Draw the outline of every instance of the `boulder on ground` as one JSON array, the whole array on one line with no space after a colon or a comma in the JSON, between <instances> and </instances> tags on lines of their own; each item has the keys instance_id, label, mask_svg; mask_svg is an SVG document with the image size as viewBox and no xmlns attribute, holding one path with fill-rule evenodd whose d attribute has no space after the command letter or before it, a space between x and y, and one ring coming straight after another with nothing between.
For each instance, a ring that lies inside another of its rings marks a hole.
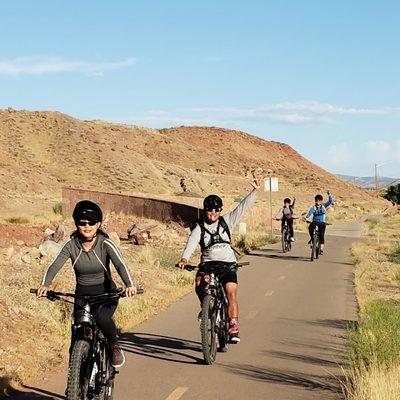
<instances>
[{"instance_id":1,"label":"boulder on ground","mask_svg":"<svg viewBox=\"0 0 400 400\"><path fill-rule=\"evenodd\" d=\"M46 241L42 243L39 247L40 254L43 256L56 257L61 250L63 246L59 243L57 243L51 240L46 240Z\"/></svg>"},{"instance_id":2,"label":"boulder on ground","mask_svg":"<svg viewBox=\"0 0 400 400\"><path fill-rule=\"evenodd\" d=\"M28 254L23 254L21 258L21 259L24 263L29 264L32 262L32 259L30 255Z\"/></svg>"},{"instance_id":3,"label":"boulder on ground","mask_svg":"<svg viewBox=\"0 0 400 400\"><path fill-rule=\"evenodd\" d=\"M39 259L41 256L41 252L38 248L34 247L31 248L30 247L26 254L28 254L31 258L35 259Z\"/></svg>"},{"instance_id":4,"label":"boulder on ground","mask_svg":"<svg viewBox=\"0 0 400 400\"><path fill-rule=\"evenodd\" d=\"M66 221L64 221L56 228L55 232L48 238L55 242L60 243L64 242L64 240L68 237L70 232L68 227Z\"/></svg>"},{"instance_id":5,"label":"boulder on ground","mask_svg":"<svg viewBox=\"0 0 400 400\"><path fill-rule=\"evenodd\" d=\"M45 233L45 237L52 236L55 232L55 231L49 228L46 228Z\"/></svg>"}]
</instances>

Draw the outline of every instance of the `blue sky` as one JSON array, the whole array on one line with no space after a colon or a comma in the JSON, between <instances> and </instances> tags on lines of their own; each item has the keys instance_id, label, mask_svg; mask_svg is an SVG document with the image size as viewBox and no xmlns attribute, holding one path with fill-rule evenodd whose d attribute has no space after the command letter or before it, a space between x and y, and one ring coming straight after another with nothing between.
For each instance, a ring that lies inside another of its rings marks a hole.
<instances>
[{"instance_id":1,"label":"blue sky","mask_svg":"<svg viewBox=\"0 0 400 400\"><path fill-rule=\"evenodd\" d=\"M286 142L311 160L333 172L361 175L372 175L374 162L381 164L381 175L400 177L400 54L398 45L400 38L400 3L395 1L354 1L350 2L290 1L163 1L23 1L14 0L3 4L0 16L0 33L2 40L0 58L0 108L12 107L34 110L58 110L82 119L101 119L155 127L166 127L178 125L209 125L240 129L267 139Z\"/></svg>"}]
</instances>

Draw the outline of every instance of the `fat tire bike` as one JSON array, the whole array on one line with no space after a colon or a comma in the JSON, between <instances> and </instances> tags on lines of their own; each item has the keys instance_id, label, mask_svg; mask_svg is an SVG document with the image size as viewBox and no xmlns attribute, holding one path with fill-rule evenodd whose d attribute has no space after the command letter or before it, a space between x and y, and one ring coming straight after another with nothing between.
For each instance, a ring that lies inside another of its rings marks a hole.
<instances>
[{"instance_id":1,"label":"fat tire bike","mask_svg":"<svg viewBox=\"0 0 400 400\"><path fill-rule=\"evenodd\" d=\"M114 292L97 295L78 296L73 293L65 292L48 291L45 297L51 301L61 301L73 304L75 303L67 298L78 299L82 302L82 311L78 317L74 319L72 327L72 335L68 373L66 395L67 400L113 400L113 394L115 377L118 372L111 364L111 349L110 344L96 324L95 319L91 312L91 308L95 305L103 305L125 296L124 289L118 289ZM30 293L37 293L37 289L30 289ZM143 289L137 289L138 294L143 293Z\"/></svg>"}]
</instances>

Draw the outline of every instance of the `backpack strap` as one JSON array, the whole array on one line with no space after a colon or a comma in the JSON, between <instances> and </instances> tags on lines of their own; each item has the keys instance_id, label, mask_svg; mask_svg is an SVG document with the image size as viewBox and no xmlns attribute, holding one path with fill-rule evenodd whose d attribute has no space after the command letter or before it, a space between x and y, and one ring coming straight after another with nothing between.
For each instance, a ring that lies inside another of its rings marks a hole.
<instances>
[{"instance_id":1,"label":"backpack strap","mask_svg":"<svg viewBox=\"0 0 400 400\"><path fill-rule=\"evenodd\" d=\"M228 225L223 217L220 217L219 220L219 224L227 234L229 238L230 243L231 241L231 234ZM219 234L219 228L218 226L217 231Z\"/></svg>"}]
</instances>

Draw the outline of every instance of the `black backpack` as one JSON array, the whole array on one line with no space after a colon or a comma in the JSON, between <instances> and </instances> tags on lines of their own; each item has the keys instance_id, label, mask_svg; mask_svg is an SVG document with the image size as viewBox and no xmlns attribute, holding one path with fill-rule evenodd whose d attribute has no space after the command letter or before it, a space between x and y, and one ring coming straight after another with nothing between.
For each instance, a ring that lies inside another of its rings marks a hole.
<instances>
[{"instance_id":1,"label":"black backpack","mask_svg":"<svg viewBox=\"0 0 400 400\"><path fill-rule=\"evenodd\" d=\"M201 230L201 235L199 243L201 248L202 252L207 249L215 245L215 244L224 243L231 245L231 234L228 226L226 222L222 216L218 220L218 224L217 229L215 233L210 232L205 226L205 223L203 219L198 219L192 222L190 226L191 231L195 228L198 224ZM226 232L230 241L222 240L219 232L222 227L222 231L221 233ZM206 231L210 237L210 242L206 247L204 239ZM232 250L236 251L235 249Z\"/></svg>"}]
</instances>

